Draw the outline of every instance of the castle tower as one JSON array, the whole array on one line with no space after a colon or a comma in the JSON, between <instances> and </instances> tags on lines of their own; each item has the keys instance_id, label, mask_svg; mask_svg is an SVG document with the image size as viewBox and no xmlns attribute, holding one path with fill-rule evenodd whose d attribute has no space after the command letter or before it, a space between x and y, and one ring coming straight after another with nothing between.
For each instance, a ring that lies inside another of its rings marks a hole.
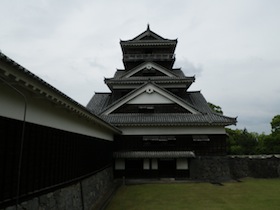
<instances>
[{"instance_id":1,"label":"castle tower","mask_svg":"<svg viewBox=\"0 0 280 210\"><path fill-rule=\"evenodd\" d=\"M150 178L167 177L184 178L189 177L189 164L192 158L203 155L226 155L226 137L225 126L236 124L236 119L212 112L200 91L188 91L188 89L195 80L194 76L186 76L180 68L173 68L175 60L175 50L178 40L166 39L153 32L148 25L147 30L130 40L120 42L123 54L124 69L118 69L113 78L106 78L105 82L111 91L110 93L96 93L88 103L87 108L106 121L122 130L122 134L114 139L115 177Z\"/></svg>"}]
</instances>

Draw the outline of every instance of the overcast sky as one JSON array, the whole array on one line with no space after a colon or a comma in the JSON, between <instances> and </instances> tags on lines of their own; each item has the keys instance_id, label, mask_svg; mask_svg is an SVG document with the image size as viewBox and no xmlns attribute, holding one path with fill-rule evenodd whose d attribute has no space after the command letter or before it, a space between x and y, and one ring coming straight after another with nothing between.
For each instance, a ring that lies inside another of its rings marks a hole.
<instances>
[{"instance_id":1,"label":"overcast sky","mask_svg":"<svg viewBox=\"0 0 280 210\"><path fill-rule=\"evenodd\" d=\"M196 80L189 90L201 90L206 100L222 107L225 115L233 117L238 116L238 124L232 128L242 129L246 127L251 132L270 133L270 122L273 116L280 114L280 1L276 0L164 0L157 1L147 0L136 1L125 0L1 0L0 7L0 50L9 57L59 90L83 105L87 104L94 92L108 92L109 90L104 83L104 77L109 78L113 76L117 68L123 69L122 56L119 41L131 39L145 31L149 22L150 29L165 38L174 39L178 38L175 67L181 67L186 76L196 76Z\"/></svg>"}]
</instances>

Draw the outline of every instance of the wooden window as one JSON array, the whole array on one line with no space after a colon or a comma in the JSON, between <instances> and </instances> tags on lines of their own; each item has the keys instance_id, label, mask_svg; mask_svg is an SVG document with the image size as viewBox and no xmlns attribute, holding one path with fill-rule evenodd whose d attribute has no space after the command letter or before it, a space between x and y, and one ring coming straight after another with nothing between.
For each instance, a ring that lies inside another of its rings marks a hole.
<instances>
[{"instance_id":1,"label":"wooden window","mask_svg":"<svg viewBox=\"0 0 280 210\"><path fill-rule=\"evenodd\" d=\"M158 149L162 147L166 147L175 146L176 144L176 137L174 136L143 136L143 146L146 147L154 147L154 146L158 147Z\"/></svg>"},{"instance_id":2,"label":"wooden window","mask_svg":"<svg viewBox=\"0 0 280 210\"><path fill-rule=\"evenodd\" d=\"M210 141L209 137L206 135L193 135L193 141L201 142Z\"/></svg>"},{"instance_id":3,"label":"wooden window","mask_svg":"<svg viewBox=\"0 0 280 210\"><path fill-rule=\"evenodd\" d=\"M154 106L139 106L138 109L139 113L154 113Z\"/></svg>"}]
</instances>

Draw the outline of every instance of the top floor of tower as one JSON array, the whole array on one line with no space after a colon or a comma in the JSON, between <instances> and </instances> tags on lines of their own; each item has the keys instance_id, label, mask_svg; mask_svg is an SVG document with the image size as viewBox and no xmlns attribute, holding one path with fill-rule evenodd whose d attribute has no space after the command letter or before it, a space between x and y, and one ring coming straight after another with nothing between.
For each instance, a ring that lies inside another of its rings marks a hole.
<instances>
[{"instance_id":1,"label":"top floor of tower","mask_svg":"<svg viewBox=\"0 0 280 210\"><path fill-rule=\"evenodd\" d=\"M177 39L172 40L170 39L166 39L151 31L148 24L146 31L145 31L131 40L124 41L120 41L121 46L123 54L123 61L125 68L125 70L129 70L139 65L144 62L151 61L149 62L154 62L168 69L172 69L173 65L175 61L175 54L174 54L177 43Z\"/></svg>"}]
</instances>

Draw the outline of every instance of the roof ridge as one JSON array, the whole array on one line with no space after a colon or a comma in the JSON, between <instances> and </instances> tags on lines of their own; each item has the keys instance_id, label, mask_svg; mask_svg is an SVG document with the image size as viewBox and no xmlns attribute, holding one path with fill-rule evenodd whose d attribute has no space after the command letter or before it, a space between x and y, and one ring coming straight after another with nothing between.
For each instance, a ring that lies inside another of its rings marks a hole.
<instances>
[{"instance_id":1,"label":"roof ridge","mask_svg":"<svg viewBox=\"0 0 280 210\"><path fill-rule=\"evenodd\" d=\"M223 117L230 119L232 119L236 120L236 124L235 122L236 125L238 116L234 117L230 117L223 114L212 111L211 114L218 116ZM210 114L209 112L208 114Z\"/></svg>"},{"instance_id":2,"label":"roof ridge","mask_svg":"<svg viewBox=\"0 0 280 210\"><path fill-rule=\"evenodd\" d=\"M124 99L122 98L125 98L131 95L138 90L143 87L148 83L146 81L145 83L138 88L137 88L133 90L127 94L121 97L117 100L112 103L106 107L105 108L100 114L101 114L108 109L118 103Z\"/></svg>"},{"instance_id":3,"label":"roof ridge","mask_svg":"<svg viewBox=\"0 0 280 210\"><path fill-rule=\"evenodd\" d=\"M148 25L145 31L144 31L132 39L128 40L125 41L121 40L121 43L128 42L138 42L136 41L144 42L151 41L155 42L156 41L161 42L165 42L167 41L172 42L176 42L177 44L177 39L170 39L164 38L156 33L150 29L150 25L148 23ZM152 36L156 39L150 40L141 40L142 38L146 36L146 35L151 36Z\"/></svg>"},{"instance_id":4,"label":"roof ridge","mask_svg":"<svg viewBox=\"0 0 280 210\"><path fill-rule=\"evenodd\" d=\"M173 72L167 68L163 67L165 66L160 65L155 62L151 61L146 61L142 63L141 63L128 71L122 75L121 74L120 78L124 78L125 76L138 69L139 67L139 71L141 71L143 66L143 68L148 64L149 64L153 65L158 68L162 68L163 70L168 72L174 76L177 77L179 76L177 75ZM159 71L161 70L156 69Z\"/></svg>"},{"instance_id":5,"label":"roof ridge","mask_svg":"<svg viewBox=\"0 0 280 210\"><path fill-rule=\"evenodd\" d=\"M141 86L133 90L127 94L117 100L105 108L100 114L104 113L107 110L115 105L119 103L124 99L130 96L142 88L149 84L155 85L154 86L162 91L163 91L175 98L183 103L187 106L196 111L200 113L204 113L202 111L197 108L187 101L180 97L174 94L168 90L164 88L161 87L154 82L149 80L150 81L145 81Z\"/></svg>"},{"instance_id":6,"label":"roof ridge","mask_svg":"<svg viewBox=\"0 0 280 210\"><path fill-rule=\"evenodd\" d=\"M187 93L201 93L201 90L194 90L192 91L187 91Z\"/></svg>"},{"instance_id":7,"label":"roof ridge","mask_svg":"<svg viewBox=\"0 0 280 210\"><path fill-rule=\"evenodd\" d=\"M152 114L142 113L119 113L107 115L102 117L109 122L115 125L124 126L122 125L131 126L149 125L153 126L158 125L162 126L171 125L204 125L211 126L224 125L222 126L232 125L236 123L235 119L228 118L221 116L217 117L211 114L204 114L198 113L200 114L177 113L169 114L171 113L156 113Z\"/></svg>"},{"instance_id":8,"label":"roof ridge","mask_svg":"<svg viewBox=\"0 0 280 210\"><path fill-rule=\"evenodd\" d=\"M93 92L96 94L113 94L110 92Z\"/></svg>"},{"instance_id":9,"label":"roof ridge","mask_svg":"<svg viewBox=\"0 0 280 210\"><path fill-rule=\"evenodd\" d=\"M47 97L51 100L58 104L59 104L67 109L69 109L78 113L79 115L96 122L97 121L98 121L103 124L102 125L107 127L115 131L120 132L120 130L97 115L91 112L87 107L76 101L50 84L24 67L19 64L15 61L10 58L0 51L0 59L2 59L10 65L12 65L14 72L10 71L9 74L13 74L16 76L23 76L21 75L22 73L24 77L27 77L22 81L26 82L26 78L31 80L30 81L34 84L31 85L34 85L41 90L45 88L48 93L49 91L51 97Z\"/></svg>"}]
</instances>

